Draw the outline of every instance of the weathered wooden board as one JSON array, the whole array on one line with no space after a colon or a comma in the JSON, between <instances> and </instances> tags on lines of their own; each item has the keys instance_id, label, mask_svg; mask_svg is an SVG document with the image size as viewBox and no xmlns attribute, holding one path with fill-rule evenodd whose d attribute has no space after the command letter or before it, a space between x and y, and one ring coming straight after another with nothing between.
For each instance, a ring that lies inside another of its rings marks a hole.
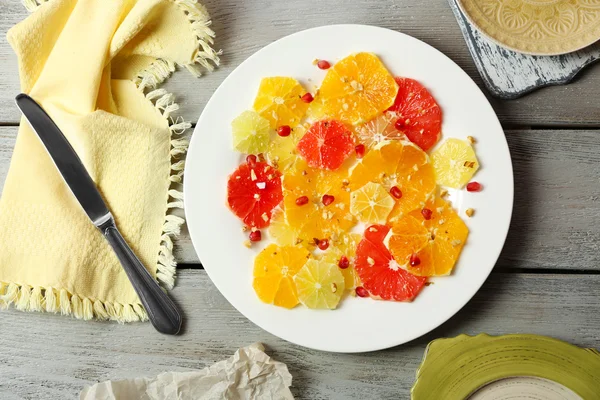
<instances>
[{"instance_id":1,"label":"weathered wooden board","mask_svg":"<svg viewBox=\"0 0 600 400\"><path fill-rule=\"evenodd\" d=\"M448 0L460 27L476 66L486 87L494 96L504 99L511 99L519 97L540 87L569 83L586 66L600 60L600 42L576 52L558 56L533 56L519 53L500 46L488 39L471 24L461 10L456 0Z\"/></svg>"},{"instance_id":2,"label":"weathered wooden board","mask_svg":"<svg viewBox=\"0 0 600 400\"><path fill-rule=\"evenodd\" d=\"M273 1L263 0L204 0L214 22L214 28L218 35L216 46L224 50L222 68L196 81L187 71L176 74L165 87L176 94L180 100L183 115L191 121L195 121L211 95L222 81L233 69L254 52L277 39L300 30L328 24L353 23L377 25L407 33L432 45L446 54L467 71L483 89L483 82L477 71L448 3L444 0L429 0L424 2L391 0L367 1L347 1L343 3L333 0ZM502 122L507 126L522 125L526 126L555 124L600 126L600 110L597 105L597 100L600 96L600 67L596 64L582 73L577 81L567 86L547 88L511 102L502 101L494 98L490 99ZM19 90L16 60L10 47L5 40L0 40L0 122L17 123L19 115L12 100ZM13 25L26 17L27 13L17 0L0 1L0 36L4 36L6 31Z\"/></svg>"},{"instance_id":3,"label":"weathered wooden board","mask_svg":"<svg viewBox=\"0 0 600 400\"><path fill-rule=\"evenodd\" d=\"M560 269L600 270L600 185L597 180L600 175L600 131L572 130L539 130L535 131L520 130L506 132L512 155L515 177L515 205L512 225L505 248L498 264L498 268L535 268ZM0 183L4 182L16 134L17 127L0 127ZM185 228L183 233L176 243L176 255L179 262L187 264L199 262Z\"/></svg>"},{"instance_id":4,"label":"weathered wooden board","mask_svg":"<svg viewBox=\"0 0 600 400\"><path fill-rule=\"evenodd\" d=\"M324 353L303 348L287 343L263 331L234 310L211 283L203 270L181 270L179 284L172 294L184 311L187 321L185 333L178 337L161 336L148 324L119 325L112 323L84 322L54 315L26 314L12 310L0 313L2 320L0 375L0 399L73 399L84 385L103 380L155 375L163 371L198 369L229 356L236 348L258 341L265 343L274 358L286 363L294 377L293 390L298 399L407 399L427 341L440 337L450 337L461 333L476 334L534 333L552 336L584 347L600 347L600 297L596 296L600 280L599 275L494 274L469 304L448 322L424 337L402 346L379 352L353 355ZM339 333L351 335L352 331Z\"/></svg>"}]
</instances>

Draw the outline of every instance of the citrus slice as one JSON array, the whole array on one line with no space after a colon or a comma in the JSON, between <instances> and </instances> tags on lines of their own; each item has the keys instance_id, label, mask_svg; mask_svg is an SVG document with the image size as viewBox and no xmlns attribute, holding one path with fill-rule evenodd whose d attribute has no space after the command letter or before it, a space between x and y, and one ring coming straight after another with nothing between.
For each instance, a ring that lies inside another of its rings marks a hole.
<instances>
[{"instance_id":1,"label":"citrus slice","mask_svg":"<svg viewBox=\"0 0 600 400\"><path fill-rule=\"evenodd\" d=\"M388 216L394 207L395 201L385 188L380 184L369 182L359 189L351 192L350 209L351 213L356 216L361 222L370 223L375 223L384 224Z\"/></svg>"},{"instance_id":2,"label":"citrus slice","mask_svg":"<svg viewBox=\"0 0 600 400\"><path fill-rule=\"evenodd\" d=\"M353 138L351 133L341 122L334 120L323 120L313 124L299 142L297 148L300 155L307 161L308 165L314 168L318 168L332 170L338 169L354 150Z\"/></svg>"},{"instance_id":3,"label":"citrus slice","mask_svg":"<svg viewBox=\"0 0 600 400\"><path fill-rule=\"evenodd\" d=\"M328 238L346 231L355 224L355 219L350 213L350 195L347 186L347 169L341 169L334 171L320 170L309 167L302 159L295 168L284 175L283 181L284 193L284 207L286 220L290 228L296 231L300 240L305 244L314 243L314 238L321 239ZM324 205L323 200L324 195L333 196L334 200L330 205Z\"/></svg>"},{"instance_id":4,"label":"citrus slice","mask_svg":"<svg viewBox=\"0 0 600 400\"><path fill-rule=\"evenodd\" d=\"M389 239L389 248L394 257L402 266L415 275L424 276L434 276L447 275L451 273L463 247L468 235L468 229L463 221L447 202L440 198L436 198L427 202L423 210L416 210L400 218L392 227L392 235Z\"/></svg>"},{"instance_id":5,"label":"citrus slice","mask_svg":"<svg viewBox=\"0 0 600 400\"><path fill-rule=\"evenodd\" d=\"M290 135L285 137L277 136L272 139L269 144L268 149L265 153L265 155L270 164L281 171L286 171L291 168L293 168L300 157L297 150L297 144L304 135L306 131L302 125L299 125L293 129Z\"/></svg>"},{"instance_id":6,"label":"citrus slice","mask_svg":"<svg viewBox=\"0 0 600 400\"><path fill-rule=\"evenodd\" d=\"M325 105L322 97L318 90L313 100L310 104L306 112L306 116L309 121L314 122L326 118Z\"/></svg>"},{"instance_id":7,"label":"citrus slice","mask_svg":"<svg viewBox=\"0 0 600 400\"><path fill-rule=\"evenodd\" d=\"M253 280L253 287L260 300L266 303L288 308L294 308L298 303L298 298L295 284L293 278L296 274L304 265L310 257L310 253L306 250L298 247L284 246L281 247L275 244L270 244L256 256L254 263Z\"/></svg>"},{"instance_id":8,"label":"citrus slice","mask_svg":"<svg viewBox=\"0 0 600 400\"><path fill-rule=\"evenodd\" d=\"M462 188L466 183L470 181L474 174L479 169L479 164L474 151L469 142L463 140L451 138L446 140L438 149L433 152L431 156L438 184L454 188Z\"/></svg>"},{"instance_id":9,"label":"citrus slice","mask_svg":"<svg viewBox=\"0 0 600 400\"><path fill-rule=\"evenodd\" d=\"M344 278L337 265L328 262L324 260L314 260L312 259L307 261L300 271L294 277L299 301L303 304L310 308L317 309L335 309L339 302L344 291Z\"/></svg>"},{"instance_id":10,"label":"citrus slice","mask_svg":"<svg viewBox=\"0 0 600 400\"><path fill-rule=\"evenodd\" d=\"M228 179L228 205L234 214L241 219L248 226L258 228L268 227L271 216L273 210L283 199L281 180L281 174L265 162L257 162L251 165L247 163L242 164L238 168Z\"/></svg>"},{"instance_id":11,"label":"citrus slice","mask_svg":"<svg viewBox=\"0 0 600 400\"><path fill-rule=\"evenodd\" d=\"M356 125L370 120L388 108L392 105L398 91L398 87L393 78L375 54L363 52L351 55L341 60L328 70L321 87L319 93L323 100L326 114L349 124Z\"/></svg>"},{"instance_id":12,"label":"citrus slice","mask_svg":"<svg viewBox=\"0 0 600 400\"><path fill-rule=\"evenodd\" d=\"M245 111L237 117L231 122L232 130L233 146L236 151L247 154L258 154L267 150L269 143L271 131L269 121L262 117L257 113L253 111Z\"/></svg>"},{"instance_id":13,"label":"citrus slice","mask_svg":"<svg viewBox=\"0 0 600 400\"><path fill-rule=\"evenodd\" d=\"M349 180L351 189L355 190L370 182L382 184L387 191L393 194L392 198L395 202L394 208L387 218L391 220L399 216L420 207L435 190L436 185L434 172L426 154L420 148L409 142L393 140L381 143L369 152L353 167Z\"/></svg>"},{"instance_id":14,"label":"citrus slice","mask_svg":"<svg viewBox=\"0 0 600 400\"><path fill-rule=\"evenodd\" d=\"M390 113L384 113L365 123L356 127L355 130L357 141L362 144L368 147L369 149L384 141L391 140L399 140L405 138L404 134L395 128L394 124L395 122L394 114Z\"/></svg>"},{"instance_id":15,"label":"citrus slice","mask_svg":"<svg viewBox=\"0 0 600 400\"><path fill-rule=\"evenodd\" d=\"M416 144L422 149L426 151L436 144L440 137L442 118L442 113L440 107L428 90L415 80L408 78L396 77L395 80L399 87L397 95L393 105L387 110L396 113L396 128L403 132L412 142Z\"/></svg>"},{"instance_id":16,"label":"citrus slice","mask_svg":"<svg viewBox=\"0 0 600 400\"><path fill-rule=\"evenodd\" d=\"M364 288L368 291L371 296L385 300L404 301L412 301L427 282L426 278L413 275L399 265L384 244L384 240L390 228L384 225L373 225L366 228L363 240L359 243L356 253L356 264L355 268Z\"/></svg>"},{"instance_id":17,"label":"citrus slice","mask_svg":"<svg viewBox=\"0 0 600 400\"><path fill-rule=\"evenodd\" d=\"M356 248L361 239L361 235L354 233L343 233L343 234L332 237L330 247L322 256L323 259L338 266L344 278L345 284L345 289L349 291L351 295L355 296L355 292L354 289L361 284L355 272L354 264L355 262Z\"/></svg>"},{"instance_id":18,"label":"citrus slice","mask_svg":"<svg viewBox=\"0 0 600 400\"><path fill-rule=\"evenodd\" d=\"M286 124L292 128L297 126L304 115L308 107L307 103L304 102L299 98L307 92L298 81L290 77L268 77L262 79L260 85L253 107L261 116L269 120L271 128L275 129Z\"/></svg>"},{"instance_id":19,"label":"citrus slice","mask_svg":"<svg viewBox=\"0 0 600 400\"><path fill-rule=\"evenodd\" d=\"M295 230L290 227L286 220L284 211L278 207L273 210L273 211L270 223L268 228L268 232L271 238L278 244L282 246L293 246L298 244L298 236Z\"/></svg>"}]
</instances>

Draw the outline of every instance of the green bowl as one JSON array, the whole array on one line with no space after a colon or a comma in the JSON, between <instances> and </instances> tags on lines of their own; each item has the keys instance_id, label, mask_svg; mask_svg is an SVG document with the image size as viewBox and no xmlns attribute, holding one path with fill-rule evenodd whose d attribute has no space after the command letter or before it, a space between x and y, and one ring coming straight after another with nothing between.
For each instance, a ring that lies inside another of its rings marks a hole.
<instances>
[{"instance_id":1,"label":"green bowl","mask_svg":"<svg viewBox=\"0 0 600 400\"><path fill-rule=\"evenodd\" d=\"M416 381L411 391L411 400L438 399L465 399L487 384L504 378L527 376L547 379L558 383L570 389L584 399L600 399L600 353L594 349L584 349L556 339L537 335L517 334L498 336L490 336L485 333L476 336L460 335L454 338L433 340L427 347L423 361L417 371Z\"/></svg>"}]
</instances>

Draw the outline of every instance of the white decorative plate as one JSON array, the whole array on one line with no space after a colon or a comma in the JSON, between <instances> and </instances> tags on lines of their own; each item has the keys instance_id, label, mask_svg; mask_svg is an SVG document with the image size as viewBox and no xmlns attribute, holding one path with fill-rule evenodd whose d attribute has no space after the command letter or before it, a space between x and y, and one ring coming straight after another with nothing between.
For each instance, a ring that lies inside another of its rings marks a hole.
<instances>
[{"instance_id":1,"label":"white decorative plate","mask_svg":"<svg viewBox=\"0 0 600 400\"><path fill-rule=\"evenodd\" d=\"M306 347L335 352L361 352L382 349L405 343L430 331L446 321L466 304L481 286L494 266L505 241L511 217L513 201L513 176L510 155L502 129L494 112L486 98L469 76L447 57L432 47L414 38L394 31L370 26L352 25L335 25L306 30L278 40L255 53L234 70L215 92L200 116L191 143L186 165L185 194L186 213L191 237L200 260L217 288L238 311L265 330L286 340ZM470 235L452 276L432 279L433 285L426 287L413 303L398 303L351 297L344 300L335 311L315 310L299 307L289 310L262 303L256 296L252 287L253 258L267 243L248 249L242 245L248 235L241 231L241 223L228 209L226 202L227 179L243 158L232 150L230 124L235 117L252 106L261 78L268 76L294 76L308 88L320 83L325 74L311 63L315 58L326 59L333 62L359 50L372 52L379 56L393 74L417 79L429 89L441 106L443 114L443 138L472 136L477 139L476 150L481 166L475 178L486 187L480 193L451 192L450 200L461 215L470 207L476 210L475 217L466 220Z\"/></svg>"}]
</instances>

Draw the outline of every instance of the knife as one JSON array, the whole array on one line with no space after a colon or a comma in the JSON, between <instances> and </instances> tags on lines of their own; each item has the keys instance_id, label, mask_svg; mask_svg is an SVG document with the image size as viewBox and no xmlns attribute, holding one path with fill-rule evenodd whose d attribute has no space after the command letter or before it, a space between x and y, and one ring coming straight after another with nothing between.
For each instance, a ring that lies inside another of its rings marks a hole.
<instances>
[{"instance_id":1,"label":"knife","mask_svg":"<svg viewBox=\"0 0 600 400\"><path fill-rule=\"evenodd\" d=\"M16 103L31 127L37 134L64 180L92 222L101 232L112 247L148 314L149 318L153 325L159 332L167 334L177 334L180 330L182 322L181 316L176 306L146 269L128 245L116 227L114 219L92 179L79 158L59 128L38 103L26 94L19 94L16 98Z\"/></svg>"}]
</instances>

